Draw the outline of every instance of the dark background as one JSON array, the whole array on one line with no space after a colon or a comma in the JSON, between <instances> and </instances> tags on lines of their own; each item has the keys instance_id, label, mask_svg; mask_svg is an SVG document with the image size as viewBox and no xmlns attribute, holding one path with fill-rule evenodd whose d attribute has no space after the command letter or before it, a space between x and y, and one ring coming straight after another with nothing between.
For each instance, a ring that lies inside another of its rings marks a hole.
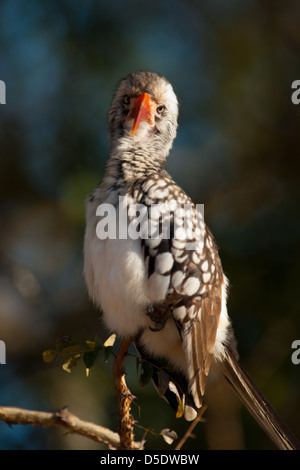
<instances>
[{"instance_id":1,"label":"dark background","mask_svg":"<svg viewBox=\"0 0 300 470\"><path fill-rule=\"evenodd\" d=\"M72 335L82 340L103 336L99 312L89 303L82 275L82 243L84 231L84 199L101 179L108 154L106 119L113 93L119 80L132 71L145 69L165 75L172 83L180 101L179 132L167 166L174 178L197 203L204 203L206 221L215 235L225 271L231 282L229 309L238 341L241 361L288 425L300 438L300 367L291 362L291 343L299 338L300 240L299 130L300 108L291 102L291 83L300 77L300 10L298 1L261 0L139 1L2 0L0 4L0 79L6 83L6 105L0 105L0 338L6 343L7 365L0 365L0 404L47 411L57 410L65 405L80 417L117 430L116 399L111 372L112 360L105 365L100 357L87 379L82 362L68 375L57 361L49 365L42 361L42 350L54 347L57 336ZM229 390L216 385L208 389L206 423L199 423L185 448L202 449L274 449L272 445ZM181 438L188 425L175 417L165 402L158 397L150 384L142 389L137 383L134 359L127 359L128 384L138 399L132 410L140 426L153 431L147 435L147 449L169 448L158 435L162 428L174 429ZM85 439L65 434L62 430L13 426L0 423L0 449L88 449L101 447ZM140 439L145 430L136 428L136 436Z\"/></svg>"}]
</instances>

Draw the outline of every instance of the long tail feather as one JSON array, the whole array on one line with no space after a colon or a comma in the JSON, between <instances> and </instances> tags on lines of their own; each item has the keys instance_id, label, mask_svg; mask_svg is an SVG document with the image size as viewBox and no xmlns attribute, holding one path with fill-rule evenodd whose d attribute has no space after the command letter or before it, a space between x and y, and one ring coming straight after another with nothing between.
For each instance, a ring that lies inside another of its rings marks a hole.
<instances>
[{"instance_id":1,"label":"long tail feather","mask_svg":"<svg viewBox=\"0 0 300 470\"><path fill-rule=\"evenodd\" d=\"M300 443L271 406L240 364L237 360L234 354L228 346L225 346L225 356L222 362L223 372L226 378L240 399L260 426L280 450L300 450Z\"/></svg>"}]
</instances>

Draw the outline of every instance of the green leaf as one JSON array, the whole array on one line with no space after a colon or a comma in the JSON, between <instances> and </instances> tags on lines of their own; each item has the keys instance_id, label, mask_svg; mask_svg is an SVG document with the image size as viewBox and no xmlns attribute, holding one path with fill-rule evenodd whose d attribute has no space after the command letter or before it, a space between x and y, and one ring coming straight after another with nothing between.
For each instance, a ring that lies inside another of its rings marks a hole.
<instances>
[{"instance_id":1,"label":"green leaf","mask_svg":"<svg viewBox=\"0 0 300 470\"><path fill-rule=\"evenodd\" d=\"M112 334L104 343L103 345L105 348L108 347L112 347L114 345L116 338L116 334Z\"/></svg>"},{"instance_id":2,"label":"green leaf","mask_svg":"<svg viewBox=\"0 0 300 470\"><path fill-rule=\"evenodd\" d=\"M104 361L107 362L113 351L113 346L117 337L116 334L113 334L109 336L103 344L104 350Z\"/></svg>"},{"instance_id":3,"label":"green leaf","mask_svg":"<svg viewBox=\"0 0 300 470\"><path fill-rule=\"evenodd\" d=\"M64 363L62 364L62 368L69 373L73 372L72 371L72 368L77 365L78 360L81 356L81 354L76 354L66 359Z\"/></svg>"},{"instance_id":4,"label":"green leaf","mask_svg":"<svg viewBox=\"0 0 300 470\"><path fill-rule=\"evenodd\" d=\"M94 350L96 346L96 342L94 341L86 340L85 342L89 348L89 349Z\"/></svg>"},{"instance_id":5,"label":"green leaf","mask_svg":"<svg viewBox=\"0 0 300 470\"><path fill-rule=\"evenodd\" d=\"M182 417L184 413L185 399L185 395L183 395L181 401L179 402L176 414L176 418L180 418Z\"/></svg>"},{"instance_id":6,"label":"green leaf","mask_svg":"<svg viewBox=\"0 0 300 470\"><path fill-rule=\"evenodd\" d=\"M77 345L68 346L60 350L60 355L72 355L79 354L84 352L84 349L82 345L80 344L75 344Z\"/></svg>"},{"instance_id":7,"label":"green leaf","mask_svg":"<svg viewBox=\"0 0 300 470\"><path fill-rule=\"evenodd\" d=\"M68 347L70 347L76 345L78 346L79 342L75 338L68 336L64 336L59 338L56 340L56 348L59 353L64 349Z\"/></svg>"},{"instance_id":8,"label":"green leaf","mask_svg":"<svg viewBox=\"0 0 300 470\"><path fill-rule=\"evenodd\" d=\"M104 348L104 362L106 363L111 355L113 351L113 347L109 346L108 346Z\"/></svg>"},{"instance_id":9,"label":"green leaf","mask_svg":"<svg viewBox=\"0 0 300 470\"><path fill-rule=\"evenodd\" d=\"M58 351L54 350L49 349L51 350L46 350L42 352L43 361L47 363L51 363L55 358L57 356L57 352Z\"/></svg>"},{"instance_id":10,"label":"green leaf","mask_svg":"<svg viewBox=\"0 0 300 470\"><path fill-rule=\"evenodd\" d=\"M169 387L170 381L169 375L163 370L158 370L160 371L157 371L158 382L157 389L160 396L161 397L163 397Z\"/></svg>"},{"instance_id":11,"label":"green leaf","mask_svg":"<svg viewBox=\"0 0 300 470\"><path fill-rule=\"evenodd\" d=\"M96 336L94 341L86 341L86 342L89 346L92 349L96 352L100 352L99 351L104 349L105 347L105 346L102 341L98 336Z\"/></svg>"},{"instance_id":12,"label":"green leaf","mask_svg":"<svg viewBox=\"0 0 300 470\"><path fill-rule=\"evenodd\" d=\"M169 380L168 386L169 390L174 393L179 404L181 400L180 398L180 395L178 391L178 389L174 382L170 381Z\"/></svg>"},{"instance_id":13,"label":"green leaf","mask_svg":"<svg viewBox=\"0 0 300 470\"><path fill-rule=\"evenodd\" d=\"M97 336L95 338L95 349L100 350L102 350L104 347L104 345L101 339Z\"/></svg>"},{"instance_id":14,"label":"green leaf","mask_svg":"<svg viewBox=\"0 0 300 470\"><path fill-rule=\"evenodd\" d=\"M88 351L83 354L83 361L85 365L86 369L91 369L91 368L94 364L98 354L98 352L92 351Z\"/></svg>"},{"instance_id":15,"label":"green leaf","mask_svg":"<svg viewBox=\"0 0 300 470\"><path fill-rule=\"evenodd\" d=\"M149 383L153 375L153 370L152 366L148 363L144 361L141 366L141 374L139 378L139 384L140 386L144 386Z\"/></svg>"},{"instance_id":16,"label":"green leaf","mask_svg":"<svg viewBox=\"0 0 300 470\"><path fill-rule=\"evenodd\" d=\"M100 350L104 349L106 353L107 357L111 354L112 346L105 348L101 340L96 336L94 341L88 340L84 341L80 341L70 336L64 336L56 339L56 349L48 350L43 352L43 360L46 362L51 362L55 357L60 356L63 360L62 366L64 370L70 373L72 368L77 364L78 360L82 358L86 368L87 376L89 370L94 364ZM106 342L107 345L111 345L114 343L116 335L111 335Z\"/></svg>"}]
</instances>

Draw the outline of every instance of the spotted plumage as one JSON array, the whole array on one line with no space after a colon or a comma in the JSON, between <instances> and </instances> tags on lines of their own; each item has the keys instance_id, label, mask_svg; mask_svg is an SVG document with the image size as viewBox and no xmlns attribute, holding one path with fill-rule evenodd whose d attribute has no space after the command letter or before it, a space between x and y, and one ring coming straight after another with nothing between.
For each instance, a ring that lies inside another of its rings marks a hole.
<instances>
[{"instance_id":1,"label":"spotted plumage","mask_svg":"<svg viewBox=\"0 0 300 470\"><path fill-rule=\"evenodd\" d=\"M226 309L226 280L213 238L199 214L195 205L182 189L177 185L165 169L166 158L176 134L178 109L177 100L170 84L165 78L146 72L131 75L120 84L109 113L109 128L111 147L111 154L104 179L87 203L88 224L85 242L85 273L89 290L94 301L102 307L104 322L107 327L123 336L137 337L140 349L157 358L167 359L185 377L197 408L201 407L206 382L213 356L222 355L222 343L226 341L229 321ZM127 198L122 203L129 216L129 223L136 221L138 206L146 209L144 216L140 214L135 227L146 235L136 239L98 241L95 231L97 206L109 202L120 212L120 197ZM164 106L163 114L156 116L154 126L142 122L134 137L130 133L134 118L134 108L140 93L150 93L155 106ZM194 249L187 249L187 243L193 243Z\"/></svg>"},{"instance_id":2,"label":"spotted plumage","mask_svg":"<svg viewBox=\"0 0 300 470\"><path fill-rule=\"evenodd\" d=\"M179 398L187 419L194 419L202 403L208 375L213 367L220 367L228 380L261 426L280 448L290 448L298 445L292 436L284 431L275 413L238 363L234 337L227 311L227 282L213 237L194 203L174 181L166 170L166 159L173 144L177 129L178 103L171 85L164 77L148 72L138 72L130 75L121 81L112 102L108 117L110 155L102 182L86 200L86 230L84 246L84 273L90 296L103 312L103 321L106 328L122 337L131 337L140 353L156 367L167 363L174 371L164 382L162 372L153 375L153 381L170 403L178 403ZM105 211L111 214L106 223L113 225L109 236L100 230L106 220Z\"/></svg>"}]
</instances>

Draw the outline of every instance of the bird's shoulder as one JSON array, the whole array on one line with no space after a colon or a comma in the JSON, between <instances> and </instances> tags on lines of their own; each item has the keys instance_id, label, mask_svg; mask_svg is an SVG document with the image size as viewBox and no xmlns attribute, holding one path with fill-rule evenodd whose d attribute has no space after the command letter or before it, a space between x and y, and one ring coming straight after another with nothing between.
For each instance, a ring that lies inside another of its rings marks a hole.
<instances>
[{"instance_id":1,"label":"bird's shoulder","mask_svg":"<svg viewBox=\"0 0 300 470\"><path fill-rule=\"evenodd\" d=\"M189 196L185 192L173 179L166 170L161 170L161 172L156 171L150 172L142 176L135 179L129 186L129 192L135 202L147 205L148 206L158 204L162 205L165 202L173 202L173 206L176 201L177 206L186 204L195 205Z\"/></svg>"}]
</instances>

